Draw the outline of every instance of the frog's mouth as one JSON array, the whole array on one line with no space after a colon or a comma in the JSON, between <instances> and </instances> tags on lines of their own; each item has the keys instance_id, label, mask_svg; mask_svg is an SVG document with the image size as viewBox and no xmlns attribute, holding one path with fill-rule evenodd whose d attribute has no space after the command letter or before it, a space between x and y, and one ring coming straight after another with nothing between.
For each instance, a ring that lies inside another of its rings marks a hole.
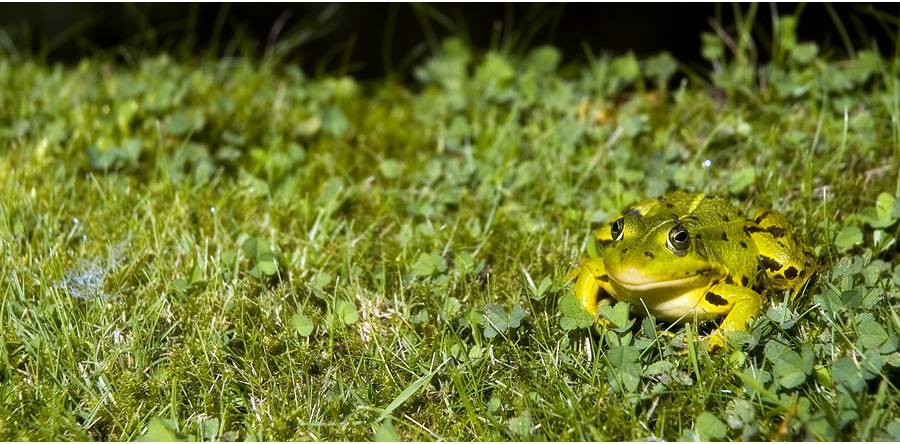
<instances>
[{"instance_id":1,"label":"frog's mouth","mask_svg":"<svg viewBox=\"0 0 900 444\"><path fill-rule=\"evenodd\" d=\"M689 288L697 288L698 276L693 276L688 278L662 281L658 280L651 282L633 283L613 278L621 287L630 292L645 292L660 289Z\"/></svg>"},{"instance_id":2,"label":"frog's mouth","mask_svg":"<svg viewBox=\"0 0 900 444\"><path fill-rule=\"evenodd\" d=\"M629 270L619 273L607 273L611 280L627 291L632 292L645 292L663 289L690 288L696 288L702 286L706 283L703 275L699 274L694 274L681 278L664 279L659 277L653 277L647 276L642 273L638 273L633 270Z\"/></svg>"}]
</instances>

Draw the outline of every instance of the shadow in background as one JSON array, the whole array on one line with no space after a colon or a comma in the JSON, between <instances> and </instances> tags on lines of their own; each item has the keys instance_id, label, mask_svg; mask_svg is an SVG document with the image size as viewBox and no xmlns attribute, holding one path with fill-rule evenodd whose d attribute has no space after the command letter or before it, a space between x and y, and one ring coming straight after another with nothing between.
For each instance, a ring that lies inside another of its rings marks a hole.
<instances>
[{"instance_id":1,"label":"shadow in background","mask_svg":"<svg viewBox=\"0 0 900 444\"><path fill-rule=\"evenodd\" d=\"M359 79L383 78L386 66L397 68L403 59L428 54L427 44L430 32L436 41L455 33L449 28L458 27L457 33L467 37L475 48L486 49L518 33L517 44L533 27L534 33L518 50L548 43L559 47L568 61L585 59L584 44L596 53L620 54L632 50L640 56L667 50L681 61L708 64L700 58L700 33L712 31L710 20L718 15L716 4L472 4L436 4L417 7L409 4L327 4L323 3L259 4L247 3L226 5L211 3L191 4L47 3L4 3L0 5L0 25L17 48L45 57L50 61L75 62L80 58L103 50L118 57L125 53L117 48L134 48L151 53L188 51L197 56L213 46L219 55L250 53L259 57L277 41L282 41L304 30L317 30L312 38L287 54L286 60L299 63L308 74L321 70L332 72L342 67ZM866 10L874 8L896 17L900 11L896 4L869 6L839 3L833 7L858 50L875 41L882 51L893 55L895 29L887 29ZM846 52L837 26L823 4L808 4L803 10L797 31L801 41L816 41L824 51ZM760 57L765 61L771 30L773 4L759 5L754 36L761 46ZM733 5L718 5L722 25L733 34ZM780 15L793 14L798 4L774 3ZM319 26L309 26L331 6L333 13ZM245 44L230 49L228 43L237 40ZM748 4L740 5L745 14Z\"/></svg>"}]
</instances>

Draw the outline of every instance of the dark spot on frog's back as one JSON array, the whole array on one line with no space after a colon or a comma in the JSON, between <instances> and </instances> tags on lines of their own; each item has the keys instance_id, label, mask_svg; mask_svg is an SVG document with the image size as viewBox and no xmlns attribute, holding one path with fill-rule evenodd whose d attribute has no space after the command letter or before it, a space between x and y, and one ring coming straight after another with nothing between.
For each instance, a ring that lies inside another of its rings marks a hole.
<instances>
[{"instance_id":1,"label":"dark spot on frog's back","mask_svg":"<svg viewBox=\"0 0 900 444\"><path fill-rule=\"evenodd\" d=\"M770 271L777 271L781 269L783 265L775 260L766 256L760 256L759 261L761 265Z\"/></svg>"},{"instance_id":2,"label":"dark spot on frog's back","mask_svg":"<svg viewBox=\"0 0 900 444\"><path fill-rule=\"evenodd\" d=\"M767 228L767 231L772 234L773 238L780 238L784 236L785 235L785 231L782 227L772 226Z\"/></svg>"},{"instance_id":3,"label":"dark spot on frog's back","mask_svg":"<svg viewBox=\"0 0 900 444\"><path fill-rule=\"evenodd\" d=\"M745 225L744 230L747 234L763 232L767 231L763 229L762 228L755 225L750 225L752 226L746 226Z\"/></svg>"},{"instance_id":4,"label":"dark spot on frog's back","mask_svg":"<svg viewBox=\"0 0 900 444\"><path fill-rule=\"evenodd\" d=\"M746 249L747 247L748 249L748 245L743 241L739 241L741 242L739 243L741 247Z\"/></svg>"},{"instance_id":5,"label":"dark spot on frog's back","mask_svg":"<svg viewBox=\"0 0 900 444\"><path fill-rule=\"evenodd\" d=\"M755 222L758 224L768 216L771 210L767 210L761 214L756 218L755 217Z\"/></svg>"},{"instance_id":6,"label":"dark spot on frog's back","mask_svg":"<svg viewBox=\"0 0 900 444\"><path fill-rule=\"evenodd\" d=\"M791 279L792 280L797 278L799 274L798 270L795 267L791 266L785 270L784 274L787 279Z\"/></svg>"},{"instance_id":7,"label":"dark spot on frog's back","mask_svg":"<svg viewBox=\"0 0 900 444\"><path fill-rule=\"evenodd\" d=\"M723 214L722 217L723 221L725 222L729 222L729 220L728 216Z\"/></svg>"},{"instance_id":8,"label":"dark spot on frog's back","mask_svg":"<svg viewBox=\"0 0 900 444\"><path fill-rule=\"evenodd\" d=\"M741 279L741 282L742 286L747 287L749 283L749 280L747 276L743 276Z\"/></svg>"},{"instance_id":9,"label":"dark spot on frog's back","mask_svg":"<svg viewBox=\"0 0 900 444\"><path fill-rule=\"evenodd\" d=\"M728 303L723 296L715 294L711 292L707 292L705 298L710 304L718 306L723 306L728 304Z\"/></svg>"},{"instance_id":10,"label":"dark spot on frog's back","mask_svg":"<svg viewBox=\"0 0 900 444\"><path fill-rule=\"evenodd\" d=\"M721 238L723 242L724 241L728 241L729 240L726 233L723 230Z\"/></svg>"},{"instance_id":11,"label":"dark spot on frog's back","mask_svg":"<svg viewBox=\"0 0 900 444\"><path fill-rule=\"evenodd\" d=\"M654 258L653 252L652 254L650 251L645 251L643 255L649 258L652 259Z\"/></svg>"},{"instance_id":12,"label":"dark spot on frog's back","mask_svg":"<svg viewBox=\"0 0 900 444\"><path fill-rule=\"evenodd\" d=\"M666 208L671 209L675 207L674 204L670 203L666 203Z\"/></svg>"},{"instance_id":13,"label":"dark spot on frog's back","mask_svg":"<svg viewBox=\"0 0 900 444\"><path fill-rule=\"evenodd\" d=\"M662 195L657 197L657 201L660 203L664 203L666 202L666 198Z\"/></svg>"},{"instance_id":14,"label":"dark spot on frog's back","mask_svg":"<svg viewBox=\"0 0 900 444\"><path fill-rule=\"evenodd\" d=\"M733 278L729 275L728 275L725 280L725 283L730 285L734 285L734 283Z\"/></svg>"},{"instance_id":15,"label":"dark spot on frog's back","mask_svg":"<svg viewBox=\"0 0 900 444\"><path fill-rule=\"evenodd\" d=\"M624 215L629 215L639 217L643 216L642 215L639 210L640 209L634 208L630 208L629 210L624 213Z\"/></svg>"}]
</instances>

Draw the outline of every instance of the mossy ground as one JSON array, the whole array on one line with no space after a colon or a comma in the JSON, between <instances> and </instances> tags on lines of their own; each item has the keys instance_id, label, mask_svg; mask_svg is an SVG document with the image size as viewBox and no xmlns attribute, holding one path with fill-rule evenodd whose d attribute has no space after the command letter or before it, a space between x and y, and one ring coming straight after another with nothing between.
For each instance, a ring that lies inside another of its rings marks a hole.
<instances>
[{"instance_id":1,"label":"mossy ground","mask_svg":"<svg viewBox=\"0 0 900 444\"><path fill-rule=\"evenodd\" d=\"M309 78L291 65L246 58L181 62L167 56L136 57L118 65L100 57L69 67L9 56L0 57L0 440L267 439L367 440L375 438L470 440L808 439L849 440L900 439L897 374L899 263L895 258L900 211L900 62L866 49L840 61L792 38L793 18L784 17L767 64L756 66L751 38L704 36L704 52L714 70L672 82L679 63L664 54L648 58L596 56L586 66L560 66L558 50L542 46L519 56L498 50L479 55L452 38L416 69L414 87L384 81L362 86L349 77ZM591 229L634 201L678 188L725 195L742 208L772 206L787 215L820 257L819 272L799 298L772 297L748 335L735 335L731 351L709 356L702 346L676 346L699 333L615 311L613 329L586 325L562 302L572 287L561 278L583 254L597 254Z\"/></svg>"}]
</instances>

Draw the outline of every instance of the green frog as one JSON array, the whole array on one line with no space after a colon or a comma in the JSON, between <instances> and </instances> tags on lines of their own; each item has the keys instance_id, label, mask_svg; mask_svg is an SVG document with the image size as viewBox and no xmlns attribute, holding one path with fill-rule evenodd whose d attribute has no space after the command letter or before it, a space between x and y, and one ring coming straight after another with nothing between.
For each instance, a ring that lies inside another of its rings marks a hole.
<instances>
[{"instance_id":1,"label":"green frog","mask_svg":"<svg viewBox=\"0 0 900 444\"><path fill-rule=\"evenodd\" d=\"M713 352L726 348L725 336L732 331L745 331L749 321L760 313L765 298L759 291L767 281L769 287L779 290L790 290L793 297L804 287L816 268L816 257L783 215L771 209L760 209L751 219L724 197L681 191L677 191L637 203L597 231L594 238L606 246L603 257L583 259L566 277L577 277L574 291L588 312L595 317L601 306L617 301L627 301L635 313L645 316L651 314L661 321L675 323L708 321L724 316L722 323L707 339L707 349Z\"/></svg>"}]
</instances>

